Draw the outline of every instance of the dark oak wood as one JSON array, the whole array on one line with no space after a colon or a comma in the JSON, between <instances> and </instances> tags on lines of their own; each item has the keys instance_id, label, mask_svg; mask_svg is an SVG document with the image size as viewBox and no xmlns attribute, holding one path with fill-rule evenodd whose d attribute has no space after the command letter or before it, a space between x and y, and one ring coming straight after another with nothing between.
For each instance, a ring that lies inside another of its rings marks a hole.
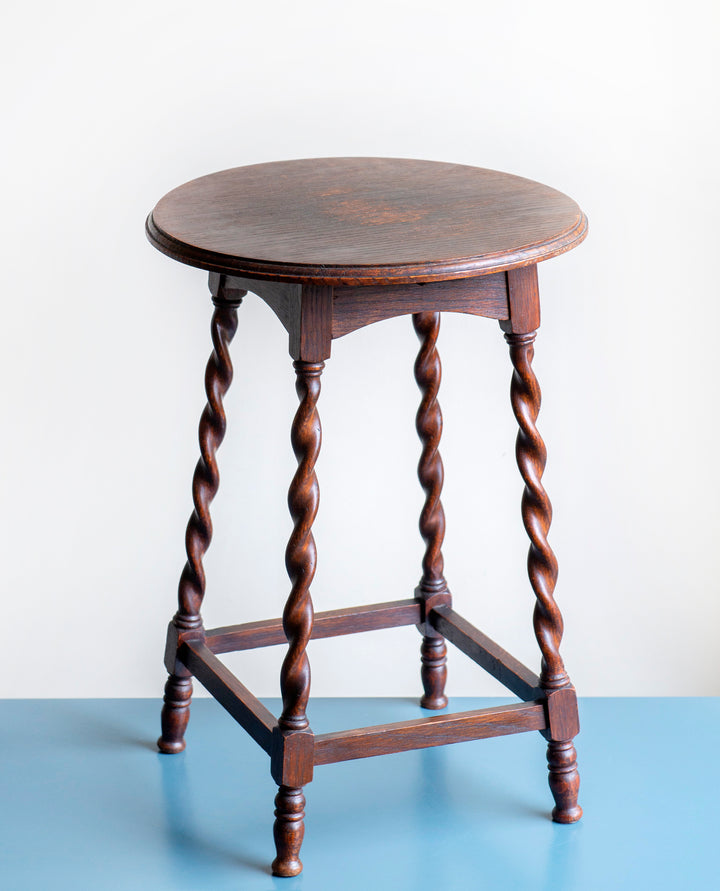
<instances>
[{"instance_id":1,"label":"dark oak wood","mask_svg":"<svg viewBox=\"0 0 720 891\"><path fill-rule=\"evenodd\" d=\"M232 283L235 288L249 291L262 298L265 303L270 307L289 333L294 333L299 324L302 288L300 284L262 280L250 279L210 272L209 279L211 292L216 283L222 279Z\"/></svg>"},{"instance_id":2,"label":"dark oak wood","mask_svg":"<svg viewBox=\"0 0 720 891\"><path fill-rule=\"evenodd\" d=\"M444 566L442 551L445 529L445 518L441 498L444 475L443 463L439 451L439 444L442 432L442 413L437 399L441 378L441 366L436 344L439 332L440 313L428 313L413 314L413 324L421 345L414 367L415 378L421 393L421 402L416 415L416 429L422 444L422 450L418 465L418 478L426 496L419 522L419 529L426 546L423 558L420 588L422 595L430 595L447 591L447 583L443 574Z\"/></svg>"},{"instance_id":3,"label":"dark oak wood","mask_svg":"<svg viewBox=\"0 0 720 891\"><path fill-rule=\"evenodd\" d=\"M508 318L500 321L500 327L507 333L530 333L536 331L540 324L540 309L537 270L537 266L528 266L506 272L506 279L508 310Z\"/></svg>"},{"instance_id":4,"label":"dark oak wood","mask_svg":"<svg viewBox=\"0 0 720 891\"><path fill-rule=\"evenodd\" d=\"M332 288L320 285L309 284L303 286L297 324L291 329L289 349L292 358L310 363L321 363L330 356L332 336Z\"/></svg>"},{"instance_id":5,"label":"dark oak wood","mask_svg":"<svg viewBox=\"0 0 720 891\"><path fill-rule=\"evenodd\" d=\"M534 730L543 730L546 725L544 703L539 702L498 706L448 715L440 715L408 721L325 734L316 735L314 740L315 764L319 765L403 751Z\"/></svg>"},{"instance_id":6,"label":"dark oak wood","mask_svg":"<svg viewBox=\"0 0 720 891\"><path fill-rule=\"evenodd\" d=\"M219 278L210 286L215 306L211 326L211 335L214 348L206 367L205 387L208 400L199 425L200 458L194 472L192 487L194 509L187 526L185 543L187 558L178 586L178 609L173 619L173 624L178 633L190 633L202 640L203 627L200 609L205 591L205 575L202 560L213 536L209 507L220 485L216 454L225 434L226 422L223 399L232 381L233 369L228 349L237 329L237 309L246 291L225 289L225 279ZM165 689L164 703L161 715L161 735L157 743L160 751L166 754L176 753L185 749L184 734L188 723L192 685L185 669L168 665L169 676ZM171 656L166 653L166 663L171 663Z\"/></svg>"},{"instance_id":7,"label":"dark oak wood","mask_svg":"<svg viewBox=\"0 0 720 891\"><path fill-rule=\"evenodd\" d=\"M161 712L161 735L157 741L159 751L164 754L175 754L183 751L186 746L184 736L189 720L189 709L193 688L190 672L182 664L177 664L169 676L164 689L163 706Z\"/></svg>"},{"instance_id":8,"label":"dark oak wood","mask_svg":"<svg viewBox=\"0 0 720 891\"><path fill-rule=\"evenodd\" d=\"M549 774L549 784L556 804L552 812L553 821L560 823L575 823L582 817L582 808L577 804L580 780L577 768L577 757L574 745L570 739L565 741L549 741L547 755Z\"/></svg>"},{"instance_id":9,"label":"dark oak wood","mask_svg":"<svg viewBox=\"0 0 720 891\"><path fill-rule=\"evenodd\" d=\"M553 821L561 823L574 823L582 817L582 809L578 804L578 797L580 781L577 766L577 754L572 740L580 730L576 693L572 685L557 689L546 691L546 709L548 717L548 727L541 733L548 741L547 755L549 774L549 783L555 802L555 807L552 812Z\"/></svg>"},{"instance_id":10,"label":"dark oak wood","mask_svg":"<svg viewBox=\"0 0 720 891\"><path fill-rule=\"evenodd\" d=\"M543 734L548 740L563 741L572 739L580 731L576 690L571 685L560 689L550 690L545 691L548 719L548 728Z\"/></svg>"},{"instance_id":11,"label":"dark oak wood","mask_svg":"<svg viewBox=\"0 0 720 891\"><path fill-rule=\"evenodd\" d=\"M234 293L251 291L261 297L274 312L289 334L289 352L294 359L312 362L321 362L329 357L332 337L333 289L327 286L321 286L310 283L304 285L266 280L253 280L211 271L209 278L211 291L221 282L225 283L226 290L232 289Z\"/></svg>"},{"instance_id":12,"label":"dark oak wood","mask_svg":"<svg viewBox=\"0 0 720 891\"><path fill-rule=\"evenodd\" d=\"M194 511L186 532L187 561L178 590L179 608L168 630L165 659L169 677L165 690L160 749L168 754L183 751L194 674L269 754L271 774L279 788L275 803L276 877L301 873L300 849L304 832L304 786L312 780L314 765L537 729L547 739L549 779L556 823L579 820L577 759L573 740L579 729L576 695L561 659L562 618L554 597L558 565L547 539L553 510L541 481L547 452L536 426L541 393L532 368L533 344L541 316L536 263L577 246L586 236L587 218L572 200L549 187L507 174L455 164L384 158L338 158L278 162L224 171L189 182L163 197L148 218L145 231L153 245L176 260L208 270L215 311L211 328L214 348L206 373L207 406L200 422L200 458L193 480ZM423 447L417 473L426 498L418 525L425 544L421 578L414 598L314 614L310 590L317 556L312 531L320 497L315 469L322 438L317 406L323 362L330 356L332 341L368 324L410 313L421 344L414 371L422 396L415 423ZM522 519L530 540L528 572L535 599L534 628L543 659L539 677L453 611L441 555L445 524L441 499L443 468L439 450L443 419L437 399L442 370L436 345L441 311L498 319L508 341L513 369L510 399L519 428L515 456L524 481ZM292 588L282 618L204 631L200 610L205 592L203 558L213 534L209 508L219 484L216 454L225 433L223 398L233 377L228 348L237 324L236 308L248 290L264 300L285 327L296 373L299 406L292 425L292 442L298 466L287 497L294 526L285 555ZM306 713L310 690L309 639L415 623L421 633L422 706L445 707L446 637L525 703L313 736ZM289 646L281 670L282 714L278 720L225 668L215 654L283 643Z\"/></svg>"},{"instance_id":13,"label":"dark oak wood","mask_svg":"<svg viewBox=\"0 0 720 891\"><path fill-rule=\"evenodd\" d=\"M242 284L235 277L220 273L210 273L208 285L213 301L216 306L229 306L237 308L240 304L249 289Z\"/></svg>"},{"instance_id":14,"label":"dark oak wood","mask_svg":"<svg viewBox=\"0 0 720 891\"><path fill-rule=\"evenodd\" d=\"M546 449L536 425L541 402L540 388L532 367L536 331L523 333L505 333L514 370L511 383L511 403L519 428L516 444L516 460L525 484L522 500L522 518L530 543L527 564L529 579L536 598L533 620L535 633L542 655L540 685L547 696L549 716L556 712L553 724L564 738L558 740L553 732L548 747L549 782L556 804L552 817L556 822L571 823L580 819L583 810L577 804L579 778L572 738L579 729L574 691L556 699L556 706L551 706L552 694L571 689L571 683L559 651L563 630L563 618L554 597L554 592L558 571L557 561L547 539L552 516L552 506L541 481L546 462Z\"/></svg>"},{"instance_id":15,"label":"dark oak wood","mask_svg":"<svg viewBox=\"0 0 720 891\"><path fill-rule=\"evenodd\" d=\"M266 163L223 171L191 181L169 193L157 205L147 220L147 235L155 247L181 262L218 272L279 281L312 282L330 285L386 284L394 282L437 281L474 276L533 264L571 249L584 239L588 222L574 201L556 190L520 177L475 167L418 160L375 158L328 158Z\"/></svg>"},{"instance_id":16,"label":"dark oak wood","mask_svg":"<svg viewBox=\"0 0 720 891\"><path fill-rule=\"evenodd\" d=\"M199 441L201 454L193 476L192 491L194 510L188 523L186 534L187 561L181 576L178 592L179 608L173 623L181 630L199 629L202 625L200 610L205 590L205 576L202 559L212 539L212 525L210 515L210 505L219 488L219 473L217 461L217 452L225 436L226 422L223 399L232 381L233 369L228 348L237 328L237 307L241 301L241 297L231 303L222 302L218 297L212 319L211 332L214 349L208 362L205 378L205 387L208 400L199 425Z\"/></svg>"},{"instance_id":17,"label":"dark oak wood","mask_svg":"<svg viewBox=\"0 0 720 891\"><path fill-rule=\"evenodd\" d=\"M316 551L312 527L318 508L319 488L314 469L321 445L321 429L317 406L320 390L320 377L325 363L295 360L296 388L300 403L292 425L291 439L298 466L289 490L288 503L294 526L286 551L286 566L292 585L283 615L283 627L288 643L288 651L281 668L280 683L283 707L278 726L285 733L304 731L309 727L306 711L310 690L310 667L306 649L312 634L314 616L310 588L315 573ZM273 863L273 874L283 876L296 875L302 868L298 856L303 834L304 799L301 786L287 786L283 784L276 798L274 833L277 855Z\"/></svg>"},{"instance_id":18,"label":"dark oak wood","mask_svg":"<svg viewBox=\"0 0 720 891\"><path fill-rule=\"evenodd\" d=\"M319 504L319 488L314 469L321 445L321 428L317 407L323 363L309 363L295 361L296 387L300 403L293 422L291 436L293 449L299 466L289 488L288 505L295 525L286 549L286 567L292 586L283 615L283 627L289 646L281 671L280 683L284 709L278 724L285 730L304 730L309 726L305 712L310 692L310 668L306 650L313 628L313 608L310 589L316 566L316 549L312 528Z\"/></svg>"},{"instance_id":19,"label":"dark oak wood","mask_svg":"<svg viewBox=\"0 0 720 891\"><path fill-rule=\"evenodd\" d=\"M275 717L230 671L201 641L189 641L182 644L179 651L179 657L186 667L228 712L266 752L270 753L273 731L277 724Z\"/></svg>"},{"instance_id":20,"label":"dark oak wood","mask_svg":"<svg viewBox=\"0 0 720 891\"><path fill-rule=\"evenodd\" d=\"M439 606L430 613L429 620L434 627L463 652L517 696L526 701L536 700L544 696L538 676L449 607Z\"/></svg>"},{"instance_id":21,"label":"dark oak wood","mask_svg":"<svg viewBox=\"0 0 720 891\"><path fill-rule=\"evenodd\" d=\"M447 679L447 649L444 638L425 634L422 639L420 651L421 655L421 680L424 692L419 704L425 709L438 710L447 707L448 701L445 691L445 686Z\"/></svg>"},{"instance_id":22,"label":"dark oak wood","mask_svg":"<svg viewBox=\"0 0 720 891\"><path fill-rule=\"evenodd\" d=\"M559 651L563 630L562 616L553 595L558 573L557 560L548 542L547 537L552 517L551 503L541 481L546 462L546 448L536 426L541 400L540 388L532 368L536 332L523 334L506 333L506 337L514 370L511 383L511 403L519 428L516 444L517 464L525 484L522 499L522 520L530 541L528 557L528 574L536 599L534 615L534 629L542 655L541 685L546 689L555 689L567 686L570 682Z\"/></svg>"},{"instance_id":23,"label":"dark oak wood","mask_svg":"<svg viewBox=\"0 0 720 891\"><path fill-rule=\"evenodd\" d=\"M509 318L507 290L507 278L505 273L494 273L475 278L426 283L345 287L334 287L332 337L338 338L364 326L396 316L423 311L438 311L459 312L501 320Z\"/></svg>"},{"instance_id":24,"label":"dark oak wood","mask_svg":"<svg viewBox=\"0 0 720 891\"><path fill-rule=\"evenodd\" d=\"M406 599L395 601L321 612L314 615L311 639L318 639L414 624L420 622L421 608L417 600ZM281 618L206 630L206 645L217 654L287 643Z\"/></svg>"},{"instance_id":25,"label":"dark oak wood","mask_svg":"<svg viewBox=\"0 0 720 891\"><path fill-rule=\"evenodd\" d=\"M299 854L304 835L305 798L301 788L281 785L275 799L275 820L273 832L277 855L272 864L272 872L273 876L288 877L297 875L302 871L303 865L299 858Z\"/></svg>"},{"instance_id":26,"label":"dark oak wood","mask_svg":"<svg viewBox=\"0 0 720 891\"><path fill-rule=\"evenodd\" d=\"M415 378L422 395L421 402L416 415L416 429L422 444L422 451L418 466L418 477L426 496L419 522L419 529L426 546L423 558L421 579L415 594L422 601L425 613L436 604L451 604L451 595L443 573L444 565L442 551L445 529L445 520L441 497L444 474L439 448L442 431L442 413L437 399L441 378L441 364L436 344L439 332L440 312L424 312L413 314L413 325L421 344L414 366ZM424 621L420 627L424 637L421 646L421 676L424 692L420 706L430 709L443 709L448 701L444 691L447 676L446 659L446 646L441 636L431 624Z\"/></svg>"},{"instance_id":27,"label":"dark oak wood","mask_svg":"<svg viewBox=\"0 0 720 891\"><path fill-rule=\"evenodd\" d=\"M294 730L289 731L276 726L273 733L271 756L271 775L278 785L285 785L291 787L302 787L313 779L314 754L314 736L311 730L299 731Z\"/></svg>"},{"instance_id":28,"label":"dark oak wood","mask_svg":"<svg viewBox=\"0 0 720 891\"><path fill-rule=\"evenodd\" d=\"M211 271L210 276L211 291L222 281L228 293L252 292L258 295L273 311L289 334L289 351L293 358L308 361L322 361L330 356L332 339L343 336L361 327L396 316L424 310L457 312L497 319L504 325L510 325L508 273L501 272L468 279L409 284L339 287L323 287L259 279L251 279Z\"/></svg>"}]
</instances>

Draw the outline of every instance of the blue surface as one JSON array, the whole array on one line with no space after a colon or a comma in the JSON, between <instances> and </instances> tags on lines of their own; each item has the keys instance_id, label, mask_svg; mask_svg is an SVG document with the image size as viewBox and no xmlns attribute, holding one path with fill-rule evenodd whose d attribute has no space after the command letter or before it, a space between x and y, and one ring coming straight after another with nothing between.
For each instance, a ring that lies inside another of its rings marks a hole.
<instances>
[{"instance_id":1,"label":"blue surface","mask_svg":"<svg viewBox=\"0 0 720 891\"><path fill-rule=\"evenodd\" d=\"M149 700L0 701L1 751L0 886L9 891L150 889L355 891L372 889L452 891L456 889L610 891L618 889L719 889L720 875L716 850L720 818L720 699L595 699L581 701L582 732L577 740L584 819L571 827L552 824L542 737L531 733L319 767L308 789L303 874L293 879L271 878L273 785L268 758L213 700L195 701L185 754L163 757L154 751L160 703ZM316 732L412 718L423 712L410 700L314 700L310 715ZM454 699L452 711L496 704L502 700Z\"/></svg>"}]
</instances>

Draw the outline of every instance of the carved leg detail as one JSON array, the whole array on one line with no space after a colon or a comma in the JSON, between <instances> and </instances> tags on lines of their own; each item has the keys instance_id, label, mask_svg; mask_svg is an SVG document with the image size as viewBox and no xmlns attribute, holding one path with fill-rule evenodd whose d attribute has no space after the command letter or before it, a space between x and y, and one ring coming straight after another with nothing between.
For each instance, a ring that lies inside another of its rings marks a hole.
<instances>
[{"instance_id":1,"label":"carved leg detail","mask_svg":"<svg viewBox=\"0 0 720 891\"><path fill-rule=\"evenodd\" d=\"M167 754L181 753L185 748L184 734L189 720L189 706L193 688L190 673L183 676L171 673L165 686L164 703L161 714L161 735L157 742L160 752Z\"/></svg>"},{"instance_id":2,"label":"carved leg detail","mask_svg":"<svg viewBox=\"0 0 720 891\"><path fill-rule=\"evenodd\" d=\"M288 642L288 651L282 665L280 680L283 708L278 724L282 731L303 731L309 727L306 711L309 698L311 674L306 649L311 636L313 624L313 608L310 590L316 567L316 550L312 529L319 502L319 487L314 469L321 445L321 428L317 407L320 390L320 377L325 364L297 360L294 364L297 376L296 387L300 403L292 425L291 441L299 465L289 489L288 503L294 526L286 551L286 566L292 587L283 614L283 626ZM273 874L279 876L294 876L302 871L299 855L304 833L304 813L305 799L301 787L280 785L276 800L274 834L277 856L272 865Z\"/></svg>"},{"instance_id":3,"label":"carved leg detail","mask_svg":"<svg viewBox=\"0 0 720 891\"><path fill-rule=\"evenodd\" d=\"M277 856L272 864L272 874L276 876L288 877L298 875L302 870L302 863L299 858L299 854L304 835L304 815L305 799L302 788L294 788L280 785L275 801L276 808L275 812L274 837L277 852Z\"/></svg>"},{"instance_id":4,"label":"carved leg detail","mask_svg":"<svg viewBox=\"0 0 720 891\"><path fill-rule=\"evenodd\" d=\"M444 693L445 684L447 676L446 657L446 646L443 637L432 637L424 636L421 646L421 677L425 695L421 699L421 707L428 709L441 709L447 707L448 701Z\"/></svg>"},{"instance_id":5,"label":"carved leg detail","mask_svg":"<svg viewBox=\"0 0 720 891\"><path fill-rule=\"evenodd\" d=\"M547 754L549 773L549 783L556 805L552 812L552 817L555 822L562 823L572 823L578 821L582 815L582 809L577 803L580 779L577 768L577 759L576 752L573 742L569 741L549 741Z\"/></svg>"},{"instance_id":6,"label":"carved leg detail","mask_svg":"<svg viewBox=\"0 0 720 891\"><path fill-rule=\"evenodd\" d=\"M542 655L541 684L545 689L556 689L569 685L570 681L559 652L563 629L563 620L553 595L558 573L557 560L546 539L552 517L551 503L541 481L546 462L546 449L535 423L540 409L541 395L539 386L531 365L534 354L535 331L529 334L505 334L514 370L511 386L512 407L520 428L516 443L516 460L525 484L522 500L522 516L524 525L531 542L527 564L530 581L536 597L534 616L534 630Z\"/></svg>"},{"instance_id":7,"label":"carved leg detail","mask_svg":"<svg viewBox=\"0 0 720 891\"><path fill-rule=\"evenodd\" d=\"M228 348L237 329L237 309L243 297L239 296L231 300L215 300L216 307L211 321L211 333L214 349L206 366L205 387L208 400L199 424L199 440L201 456L195 468L192 485L194 509L187 526L185 541L187 561L181 575L178 590L178 609L172 623L180 631L202 630L201 606L205 591L205 575L202 560L212 538L210 505L218 489L219 475L216 454L225 434L227 422L222 400L232 381L233 371ZM192 686L189 673L185 676L177 666L166 684L164 705L161 718L162 732L158 745L161 752L170 753L182 751L184 747L183 735L188 722Z\"/></svg>"},{"instance_id":8,"label":"carved leg detail","mask_svg":"<svg viewBox=\"0 0 720 891\"><path fill-rule=\"evenodd\" d=\"M520 428L516 444L517 463L525 484L522 500L523 523L531 542L527 562L528 574L536 599L534 614L534 630L542 655L540 682L549 699L565 702L565 714L558 713L550 702L550 729L543 734L549 739L548 750L549 782L556 804L553 814L555 822L570 823L580 819L583 810L577 804L579 778L572 736L577 732L577 706L573 689L559 651L563 630L563 619L554 598L558 569L557 561L547 539L552 517L551 503L541 481L546 462L546 448L536 426L541 402L541 392L532 367L536 332L521 334L505 333L514 370L511 386L512 407Z\"/></svg>"},{"instance_id":9,"label":"carved leg detail","mask_svg":"<svg viewBox=\"0 0 720 891\"><path fill-rule=\"evenodd\" d=\"M308 728L308 721L305 713L310 691L310 667L306 652L313 625L313 607L310 592L310 586L316 569L316 550L312 529L319 502L319 488L314 468L321 445L321 429L317 406L320 389L320 377L325 363L310 363L298 360L294 364L297 374L296 387L300 402L293 424L291 437L298 468L289 489L288 504L295 525L286 550L286 566L292 587L283 615L283 627L290 646L281 670L281 690L283 702L283 712L279 720L280 728L288 730L302 730Z\"/></svg>"},{"instance_id":10,"label":"carved leg detail","mask_svg":"<svg viewBox=\"0 0 720 891\"><path fill-rule=\"evenodd\" d=\"M422 344L415 363L415 378L423 396L416 417L416 428L422 444L422 452L418 467L418 476L426 497L419 523L420 532L426 545L422 568L422 577L416 593L426 604L426 612L440 602L450 603L450 594L443 573L442 545L445 531L445 516L440 498L443 484L443 465L438 449L442 431L442 416L437 397L441 379L441 365L436 346L440 321L440 313L425 312L413 314L413 326ZM444 690L447 675L446 660L446 649L443 638L425 622L423 629L424 635L421 647L421 677L425 693L420 702L424 708L440 709L448 705Z\"/></svg>"},{"instance_id":11,"label":"carved leg detail","mask_svg":"<svg viewBox=\"0 0 720 891\"><path fill-rule=\"evenodd\" d=\"M194 509L187 526L185 541L186 545L187 561L181 575L178 592L179 608L174 621L178 628L188 630L202 627L200 610L205 591L205 574L202 560L212 539L212 524L210 514L210 505L219 488L219 472L216 457L217 451L225 436L226 422L223 399L232 381L233 370L228 348L237 328L237 301L234 305L218 302L212 318L211 331L214 349L206 367L205 386L208 401L199 424L199 442L201 455L194 472L192 487Z\"/></svg>"}]
</instances>

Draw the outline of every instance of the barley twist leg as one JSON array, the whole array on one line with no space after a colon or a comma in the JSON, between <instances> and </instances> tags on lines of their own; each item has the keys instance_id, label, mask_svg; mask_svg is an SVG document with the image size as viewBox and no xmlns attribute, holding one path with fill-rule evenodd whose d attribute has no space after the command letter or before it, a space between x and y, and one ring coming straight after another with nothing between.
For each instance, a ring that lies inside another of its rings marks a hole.
<instances>
[{"instance_id":1,"label":"barley twist leg","mask_svg":"<svg viewBox=\"0 0 720 891\"><path fill-rule=\"evenodd\" d=\"M436 343L439 331L440 312L425 312L413 314L413 325L421 344L414 368L415 378L423 396L416 417L416 428L422 444L422 452L418 467L418 476L426 497L419 524L421 534L426 546L422 567L422 577L416 594L425 602L428 612L433 599L438 603L440 595L449 601L449 593L443 571L442 545L445 531L445 519L441 499L443 480L443 465L438 449L442 431L442 416L437 397L441 379L441 365ZM421 678L424 690L420 705L429 709L440 709L446 707L448 701L444 691L447 676L446 659L446 646L443 637L426 623L421 648Z\"/></svg>"},{"instance_id":2,"label":"barley twist leg","mask_svg":"<svg viewBox=\"0 0 720 891\"><path fill-rule=\"evenodd\" d=\"M312 633L313 611L310 589L316 566L316 550L312 529L319 502L319 488L314 468L321 445L321 429L317 406L320 389L320 378L324 364L299 360L294 363L297 376L296 387L300 402L292 427L291 439L298 466L289 490L288 503L294 526L286 551L286 566L291 582L291 590L283 615L283 626L288 642L288 651L282 666L280 679L283 711L278 723L282 732L307 730L309 724L306 713L310 689L310 667L306 649ZM304 832L304 798L302 787L280 785L276 800L274 835L278 855L272 865L273 875L296 876L302 869L299 853Z\"/></svg>"},{"instance_id":3,"label":"barley twist leg","mask_svg":"<svg viewBox=\"0 0 720 891\"><path fill-rule=\"evenodd\" d=\"M202 561L212 538L210 505L218 489L219 475L216 454L225 434L226 422L223 399L232 381L233 370L228 348L237 328L237 309L243 297L232 300L217 300L211 323L211 335L214 348L206 367L205 380L207 403L200 420L199 429L200 458L195 468L192 485L194 509L187 526L185 541L187 561L181 575L178 590L178 610L172 622L179 632L196 631L202 632L202 620L200 610L205 591L205 574ZM185 748L184 734L187 726L192 689L191 675L182 665L177 664L167 681L161 718L161 735L158 741L159 750L164 753L177 753Z\"/></svg>"},{"instance_id":4,"label":"barley twist leg","mask_svg":"<svg viewBox=\"0 0 720 891\"><path fill-rule=\"evenodd\" d=\"M563 620L553 595L558 573L557 561L547 539L552 517L552 506L542 483L542 477L546 462L546 448L536 426L541 400L541 393L532 365L536 332L520 334L509 333L505 335L514 369L511 386L511 402L519 427L516 448L517 463L525 484L522 500L523 523L531 542L527 562L528 574L536 599L534 614L534 630L542 655L540 684L550 697L554 691L572 688L559 651L563 630ZM556 804L552 818L558 822L576 822L583 812L577 805L579 782L575 750L572 739L554 739L551 735L548 748L549 782ZM569 707L575 709L575 720L566 726L576 726L576 706L573 693Z\"/></svg>"}]
</instances>

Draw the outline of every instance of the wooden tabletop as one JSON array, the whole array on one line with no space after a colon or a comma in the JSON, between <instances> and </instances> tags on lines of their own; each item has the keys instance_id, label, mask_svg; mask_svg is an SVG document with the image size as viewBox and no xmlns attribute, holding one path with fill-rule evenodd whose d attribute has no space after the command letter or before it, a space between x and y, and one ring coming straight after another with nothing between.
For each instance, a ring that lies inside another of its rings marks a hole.
<instances>
[{"instance_id":1,"label":"wooden tabletop","mask_svg":"<svg viewBox=\"0 0 720 891\"><path fill-rule=\"evenodd\" d=\"M334 284L369 284L434 281L462 278L528 265L570 250L585 238L588 222L577 204L564 194L534 181L495 171L463 165L404 159L366 158L332 158L274 162L236 168L201 177L170 191L147 218L147 237L161 252L189 265L225 273L272 280Z\"/></svg>"}]
</instances>

